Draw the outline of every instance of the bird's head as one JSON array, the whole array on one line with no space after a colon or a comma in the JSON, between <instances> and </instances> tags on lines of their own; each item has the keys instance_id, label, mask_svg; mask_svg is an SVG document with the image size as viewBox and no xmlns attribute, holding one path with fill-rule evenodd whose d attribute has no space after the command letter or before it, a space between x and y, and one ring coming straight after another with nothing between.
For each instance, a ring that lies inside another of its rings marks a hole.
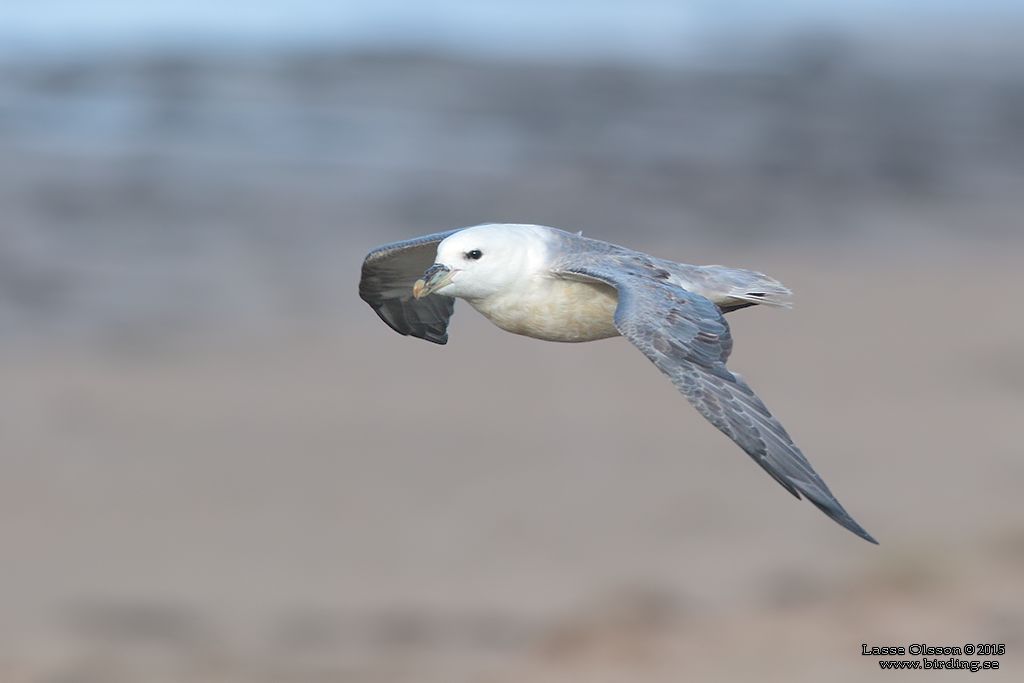
<instances>
[{"instance_id":1,"label":"bird's head","mask_svg":"<svg viewBox=\"0 0 1024 683\"><path fill-rule=\"evenodd\" d=\"M484 299L513 286L519 281L538 271L545 258L545 235L537 226L490 224L464 229L451 235L439 243L434 263L414 285L413 294L418 299L435 292L443 295L468 299Z\"/></svg>"}]
</instances>

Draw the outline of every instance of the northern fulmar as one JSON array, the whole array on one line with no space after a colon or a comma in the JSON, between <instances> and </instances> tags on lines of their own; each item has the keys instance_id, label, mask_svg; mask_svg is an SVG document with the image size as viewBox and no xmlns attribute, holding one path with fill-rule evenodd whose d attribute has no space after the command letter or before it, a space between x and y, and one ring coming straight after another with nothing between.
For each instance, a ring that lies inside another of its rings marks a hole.
<instances>
[{"instance_id":1,"label":"northern fulmar","mask_svg":"<svg viewBox=\"0 0 1024 683\"><path fill-rule=\"evenodd\" d=\"M698 266L678 263L574 233L540 225L488 224L442 232L380 246L369 253L363 262L359 294L394 331L440 344L447 343L447 328L456 297L463 299L503 330L548 341L583 342L623 335L652 361L703 416L738 445L775 480L798 499L803 495L832 520L869 542L878 542L845 511L781 424L742 378L725 366L734 344L724 314L754 305L788 306L789 289L762 273L716 265Z\"/></svg>"}]
</instances>

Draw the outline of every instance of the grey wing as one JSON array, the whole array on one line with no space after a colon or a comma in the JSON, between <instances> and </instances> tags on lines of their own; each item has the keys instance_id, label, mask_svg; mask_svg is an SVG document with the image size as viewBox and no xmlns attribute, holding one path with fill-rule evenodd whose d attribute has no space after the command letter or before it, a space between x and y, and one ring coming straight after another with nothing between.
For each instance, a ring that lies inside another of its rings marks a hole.
<instances>
[{"instance_id":1,"label":"grey wing","mask_svg":"<svg viewBox=\"0 0 1024 683\"><path fill-rule=\"evenodd\" d=\"M719 308L708 299L668 283L652 278L639 267L622 264L611 267L589 264L578 267L563 268L563 272L590 277L616 287L619 300L615 316L616 328L650 359L705 418L734 441L772 477L797 498L802 495L838 524L872 543L878 542L847 513L778 421L740 376L728 370L725 365L732 348L730 329Z\"/></svg>"},{"instance_id":2,"label":"grey wing","mask_svg":"<svg viewBox=\"0 0 1024 683\"><path fill-rule=\"evenodd\" d=\"M454 309L454 298L433 293L419 300L412 297L412 287L434 260L438 243L458 230L452 230L380 246L369 253L363 262L359 287L359 294L391 328L403 335L409 335L440 344L448 342L447 326Z\"/></svg>"}]
</instances>

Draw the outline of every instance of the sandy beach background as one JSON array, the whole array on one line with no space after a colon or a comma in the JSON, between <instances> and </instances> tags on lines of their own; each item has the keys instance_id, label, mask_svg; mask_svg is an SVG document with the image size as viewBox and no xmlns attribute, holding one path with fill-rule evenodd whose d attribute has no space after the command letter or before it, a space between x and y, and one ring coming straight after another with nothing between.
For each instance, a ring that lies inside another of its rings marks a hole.
<instances>
[{"instance_id":1,"label":"sandy beach background","mask_svg":"<svg viewBox=\"0 0 1024 683\"><path fill-rule=\"evenodd\" d=\"M437 48L296 43L234 50L176 44L6 56L0 62L0 676L5 683L126 682L867 680L881 674L860 645L1006 643L1001 670L980 673L987 680L1019 680L1024 667L1024 454L1019 434L1024 410L1024 269L1024 54L993 23L980 22L901 41L906 25L860 34L808 29L744 43L708 43L699 55L645 61L614 56L471 54ZM871 547L788 495L694 412L646 360L621 339L582 345L546 344L502 333L465 306L458 306L446 348L395 335L355 295L365 251L382 242L487 220L548 223L686 262L723 263L766 271L795 289L794 310L743 310L729 317L737 344L732 362L782 420L845 506L882 544Z\"/></svg>"}]
</instances>

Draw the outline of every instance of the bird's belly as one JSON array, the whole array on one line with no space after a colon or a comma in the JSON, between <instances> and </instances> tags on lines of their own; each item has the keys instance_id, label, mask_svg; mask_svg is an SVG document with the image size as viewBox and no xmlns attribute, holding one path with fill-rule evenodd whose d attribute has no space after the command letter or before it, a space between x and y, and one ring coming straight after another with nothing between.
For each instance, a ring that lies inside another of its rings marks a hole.
<instances>
[{"instance_id":1,"label":"bird's belly","mask_svg":"<svg viewBox=\"0 0 1024 683\"><path fill-rule=\"evenodd\" d=\"M549 341L568 342L591 341L620 335L613 322L617 299L616 290L610 286L565 280L545 280L524 291L469 302L480 312L500 328L509 332Z\"/></svg>"}]
</instances>

